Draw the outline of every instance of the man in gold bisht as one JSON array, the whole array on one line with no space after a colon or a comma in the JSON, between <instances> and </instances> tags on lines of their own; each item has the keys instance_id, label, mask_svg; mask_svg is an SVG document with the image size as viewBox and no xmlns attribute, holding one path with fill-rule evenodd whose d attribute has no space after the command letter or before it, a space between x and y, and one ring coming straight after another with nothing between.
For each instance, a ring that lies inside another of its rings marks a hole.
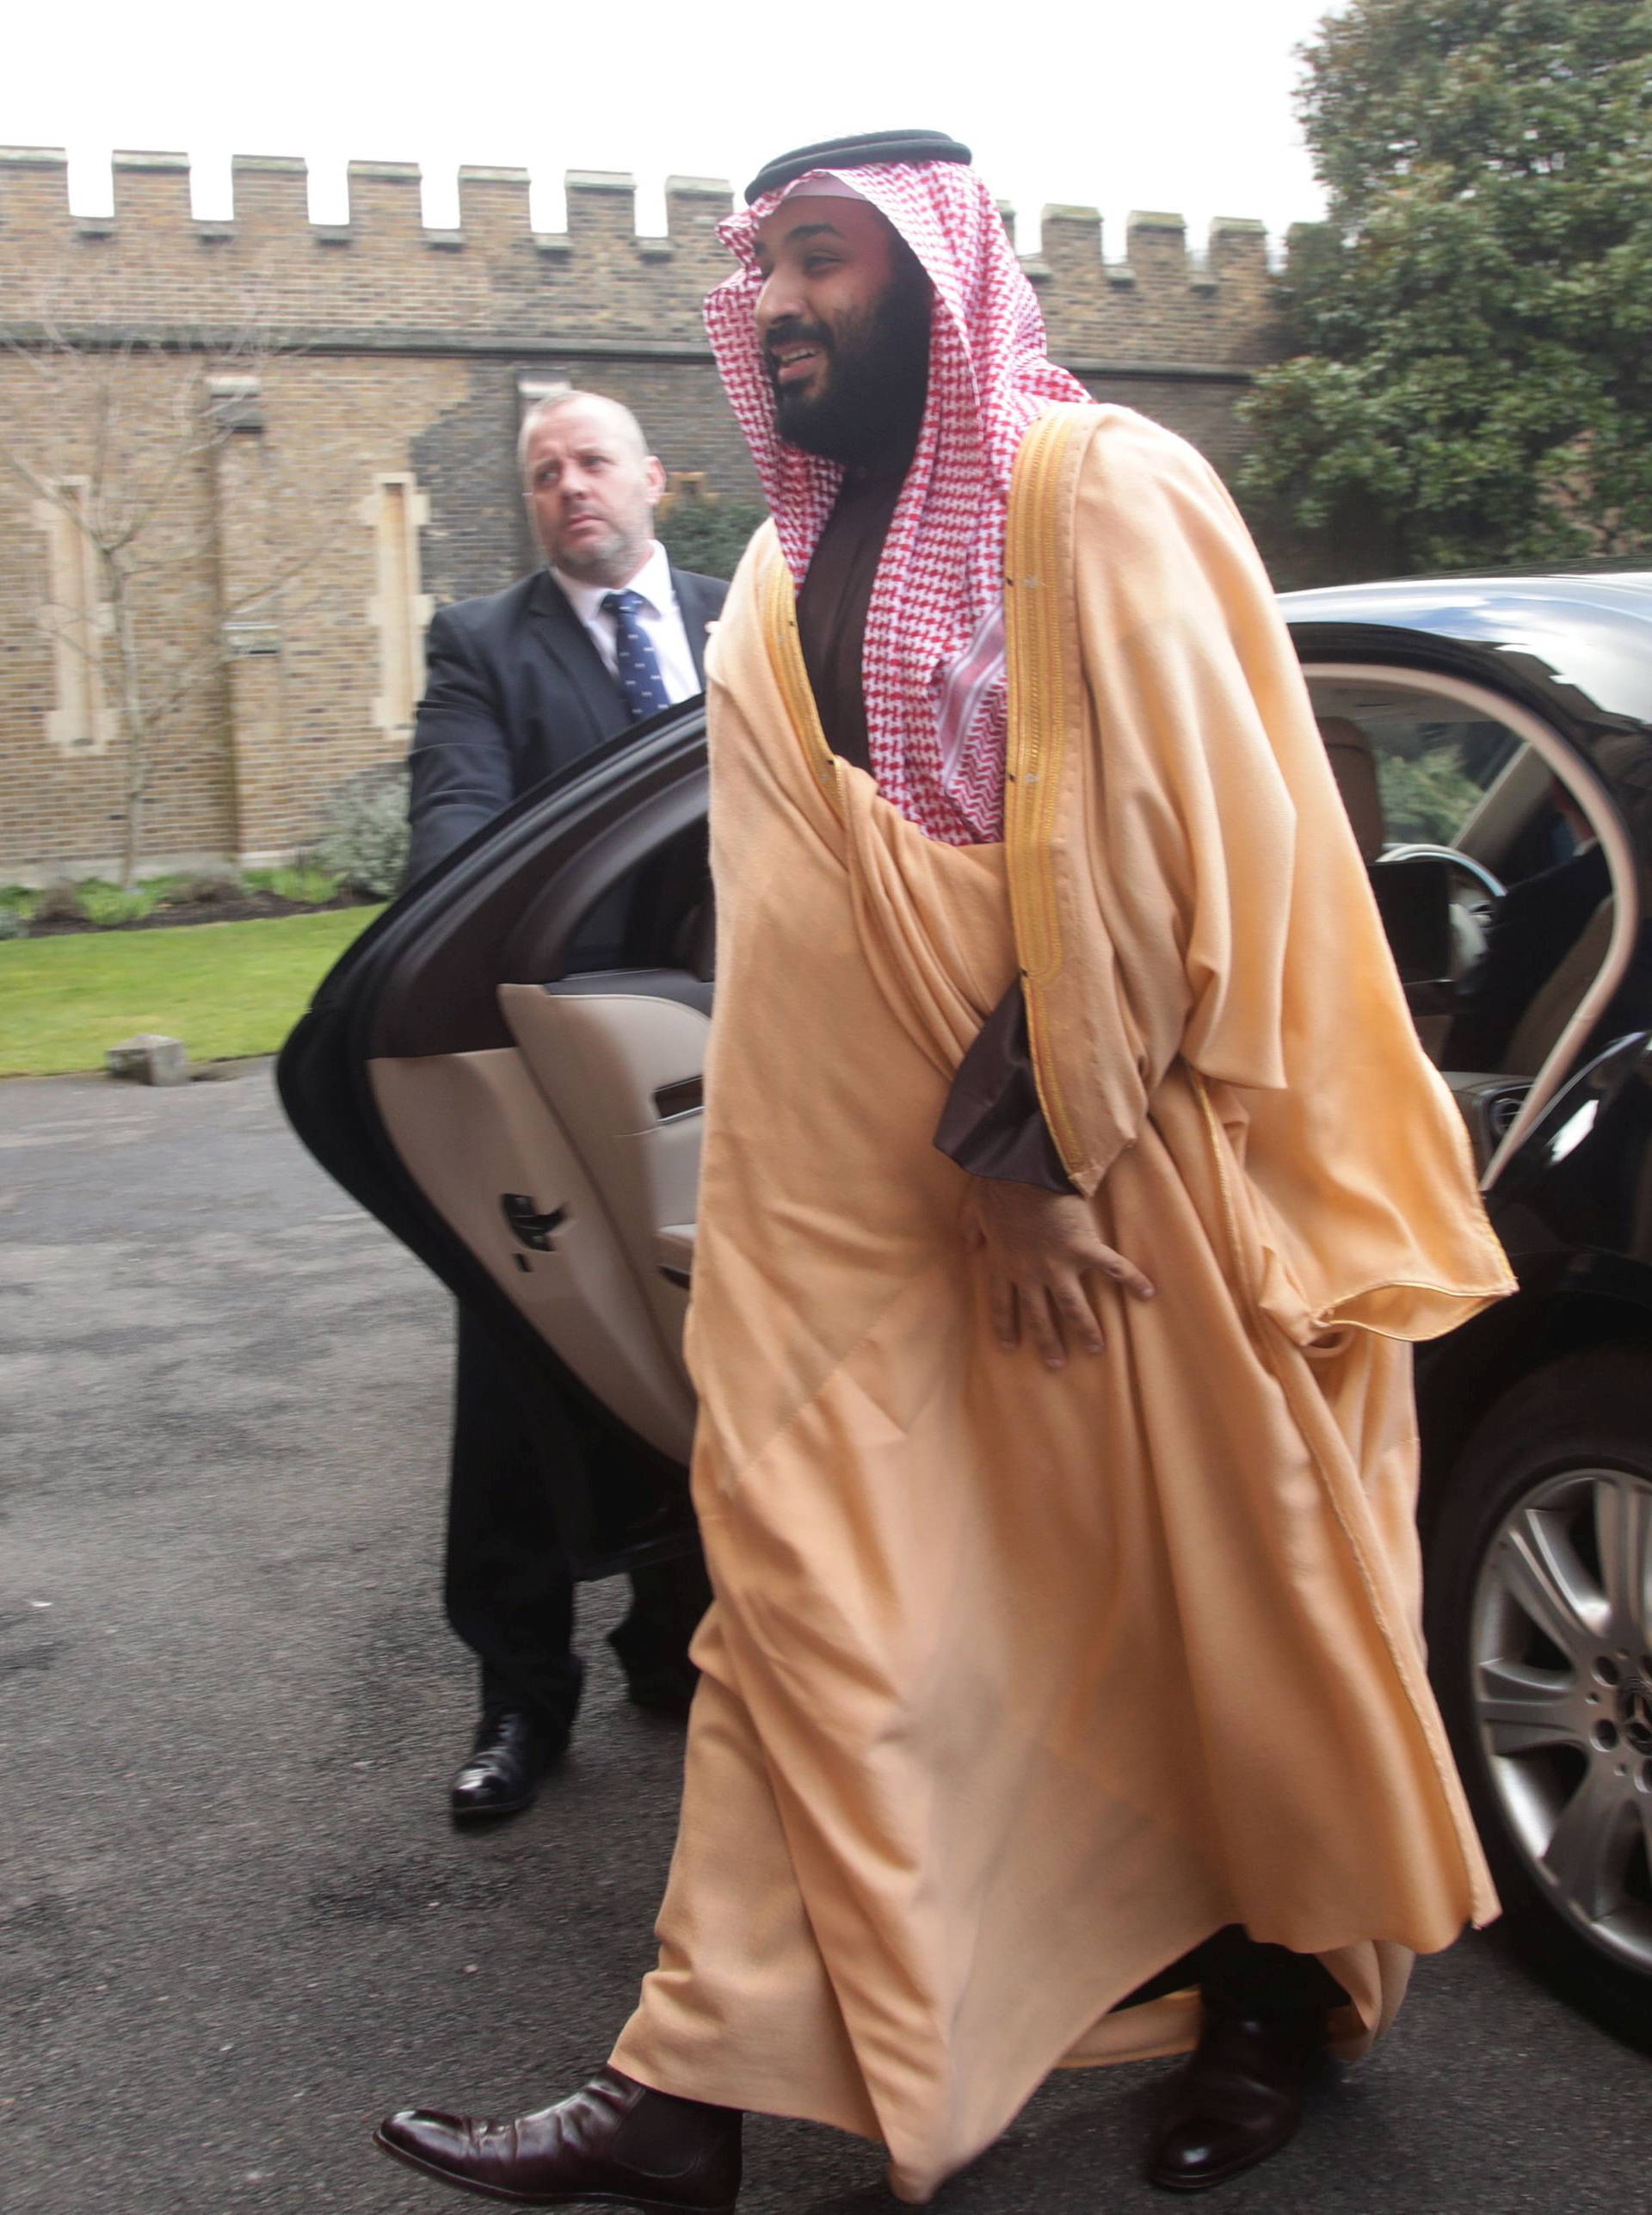
<instances>
[{"instance_id":1,"label":"man in gold bisht","mask_svg":"<svg viewBox=\"0 0 1652 2215\"><path fill-rule=\"evenodd\" d=\"M1286 2142L1316 2053L1359 2054L1393 2021L1412 1957L1496 1911L1423 1668L1410 1350L1511 1288L1451 1099L1420 1052L1290 645L1254 548L1214 471L1176 436L1084 391L1047 361L1035 301L965 148L912 133L805 149L766 169L724 232L741 266L707 305L712 340L774 511L744 558L711 650L709 711L718 970L689 1353L701 1407L693 1481L716 1599L701 1632L680 1836L650 1974L606 2070L572 2099L509 2124L404 2112L379 2142L435 2176L541 2206L597 2196L707 2215L736 2201L741 2110L804 2117L884 2142L898 2197L919 2205L997 2137L1051 2069L1193 2049L1151 2156L1156 2181L1185 2190L1221 2182Z\"/></svg>"}]
</instances>

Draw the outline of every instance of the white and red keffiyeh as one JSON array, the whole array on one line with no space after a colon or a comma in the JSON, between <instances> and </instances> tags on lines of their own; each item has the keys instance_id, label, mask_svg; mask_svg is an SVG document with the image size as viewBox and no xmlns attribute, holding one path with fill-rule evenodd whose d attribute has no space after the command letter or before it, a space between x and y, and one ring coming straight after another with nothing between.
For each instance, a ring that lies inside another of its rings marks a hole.
<instances>
[{"instance_id":1,"label":"white and red keffiyeh","mask_svg":"<svg viewBox=\"0 0 1652 2215\"><path fill-rule=\"evenodd\" d=\"M1051 402L1088 401L1085 387L1046 358L1044 321L993 201L977 173L956 163L892 164L811 172L723 222L719 233L743 266L706 300L707 331L736 414L749 441L792 578L800 586L841 484L841 466L785 444L776 430L774 392L757 336L755 310L763 281L755 262L756 227L785 198L823 184L862 196L891 223L917 257L935 290L928 400L916 447L885 544L867 615L863 669L872 763L880 793L931 838L958 846L993 842L1002 836L1007 701L1002 613L1002 576L1008 491L1014 456L1026 429Z\"/></svg>"}]
</instances>

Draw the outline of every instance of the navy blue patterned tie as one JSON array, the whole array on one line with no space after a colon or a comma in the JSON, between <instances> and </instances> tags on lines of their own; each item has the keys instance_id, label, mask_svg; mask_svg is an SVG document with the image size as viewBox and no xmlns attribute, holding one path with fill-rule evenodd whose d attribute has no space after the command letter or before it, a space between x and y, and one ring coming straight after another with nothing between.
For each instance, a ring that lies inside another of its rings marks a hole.
<instances>
[{"instance_id":1,"label":"navy blue patterned tie","mask_svg":"<svg viewBox=\"0 0 1652 2215\"><path fill-rule=\"evenodd\" d=\"M616 676L632 716L639 721L670 704L653 645L638 621L638 612L644 603L640 594L628 589L607 593L601 602L601 610L613 616L616 626Z\"/></svg>"}]
</instances>

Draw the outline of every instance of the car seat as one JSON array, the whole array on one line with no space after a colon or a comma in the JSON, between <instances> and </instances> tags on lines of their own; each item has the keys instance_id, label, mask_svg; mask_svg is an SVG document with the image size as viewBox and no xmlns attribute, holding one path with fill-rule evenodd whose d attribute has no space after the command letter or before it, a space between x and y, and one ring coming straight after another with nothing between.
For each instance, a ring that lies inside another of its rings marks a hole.
<instances>
[{"instance_id":1,"label":"car seat","mask_svg":"<svg viewBox=\"0 0 1652 2215\"><path fill-rule=\"evenodd\" d=\"M1615 920L1615 901L1610 894L1600 902L1567 953L1537 992L1513 1033L1503 1058L1507 1073L1535 1077L1555 1049L1566 1026L1606 958Z\"/></svg>"},{"instance_id":2,"label":"car seat","mask_svg":"<svg viewBox=\"0 0 1652 2215\"><path fill-rule=\"evenodd\" d=\"M1370 739L1359 725L1345 716L1328 716L1319 719L1319 727L1331 768L1362 858L1369 864L1380 855L1386 842L1384 817L1374 752Z\"/></svg>"}]
</instances>

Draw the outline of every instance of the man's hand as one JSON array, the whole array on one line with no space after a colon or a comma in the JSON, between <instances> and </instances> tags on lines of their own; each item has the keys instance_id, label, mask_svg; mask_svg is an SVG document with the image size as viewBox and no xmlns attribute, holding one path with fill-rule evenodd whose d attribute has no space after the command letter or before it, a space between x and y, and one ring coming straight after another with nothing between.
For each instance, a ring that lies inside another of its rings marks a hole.
<instances>
[{"instance_id":1,"label":"man's hand","mask_svg":"<svg viewBox=\"0 0 1652 2215\"><path fill-rule=\"evenodd\" d=\"M1102 1351L1103 1334L1087 1276L1105 1276L1137 1299L1151 1299L1156 1289L1137 1267L1100 1240L1090 1205L1081 1198L1010 1182L971 1177L962 1222L968 1248L982 1256L988 1269L991 1318L999 1342L1007 1350L1015 1349L1024 1330L1047 1367L1057 1371L1064 1366L1066 1334L1092 1354Z\"/></svg>"}]
</instances>

